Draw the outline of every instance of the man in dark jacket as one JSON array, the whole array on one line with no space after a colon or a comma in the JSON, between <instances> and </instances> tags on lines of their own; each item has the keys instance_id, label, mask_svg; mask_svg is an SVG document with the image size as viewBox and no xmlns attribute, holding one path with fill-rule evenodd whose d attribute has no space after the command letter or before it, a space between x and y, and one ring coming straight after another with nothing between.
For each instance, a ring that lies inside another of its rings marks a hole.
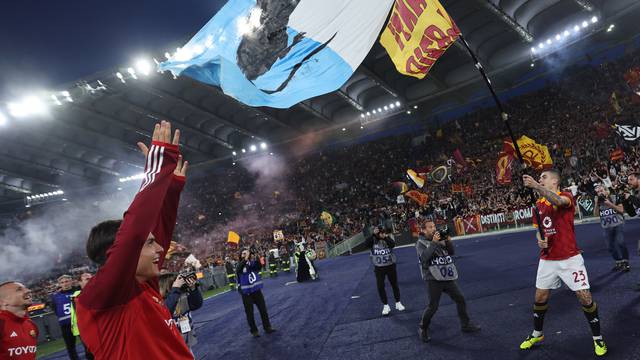
<instances>
[{"instance_id":1,"label":"man in dark jacket","mask_svg":"<svg viewBox=\"0 0 640 360\"><path fill-rule=\"evenodd\" d=\"M383 305L382 315L386 316L390 313L391 309L388 303L385 287L385 277L387 277L392 287L395 300L395 309L402 312L406 309L400 301L400 294L396 269L396 257L392 250L395 246L395 241L392 236L388 235L383 227L380 226L373 229L373 234L366 239L365 244L370 250L371 260L374 266L374 271L376 278L378 292Z\"/></svg>"},{"instance_id":2,"label":"man in dark jacket","mask_svg":"<svg viewBox=\"0 0 640 360\"><path fill-rule=\"evenodd\" d=\"M236 273L239 284L238 290L241 294L248 323L250 327L251 334L255 337L260 337L255 321L254 317L253 304L257 306L261 316L263 328L267 334L273 333L275 330L271 326L262 290L263 284L259 273L262 267L255 255L248 249L244 249L241 254L241 259L238 264L236 269Z\"/></svg>"},{"instance_id":3,"label":"man in dark jacket","mask_svg":"<svg viewBox=\"0 0 640 360\"><path fill-rule=\"evenodd\" d=\"M416 249L421 269L422 278L427 282L430 301L422 316L419 326L419 334L422 341L429 342L428 330L431 319L437 310L442 292L447 293L456 304L463 332L477 332L481 328L471 323L467 312L465 299L457 284L458 272L453 260L454 248L450 238L442 239L432 219L427 219L423 225L416 245Z\"/></svg>"},{"instance_id":4,"label":"man in dark jacket","mask_svg":"<svg viewBox=\"0 0 640 360\"><path fill-rule=\"evenodd\" d=\"M624 200L622 200L622 204L624 208L624 210L629 216L634 217L640 214L640 173L636 172L628 175L628 183L630 191L624 194ZM637 291L640 291L640 283L636 283L632 288ZM640 257L640 241L639 239L637 250Z\"/></svg>"}]
</instances>

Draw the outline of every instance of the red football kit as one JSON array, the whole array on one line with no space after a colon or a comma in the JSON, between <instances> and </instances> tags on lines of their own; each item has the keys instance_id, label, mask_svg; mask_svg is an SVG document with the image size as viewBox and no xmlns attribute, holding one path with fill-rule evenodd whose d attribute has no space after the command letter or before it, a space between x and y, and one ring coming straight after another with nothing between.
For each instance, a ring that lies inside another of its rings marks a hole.
<instances>
[{"instance_id":1,"label":"red football kit","mask_svg":"<svg viewBox=\"0 0 640 360\"><path fill-rule=\"evenodd\" d=\"M85 287L76 301L78 324L82 340L96 359L189 359L193 358L159 292L157 279L140 284L135 278L138 259L150 232L155 235L156 241L165 249L157 266L161 267L175 227L179 198L186 179L174 175L179 153L177 146L154 141L147 156L143 183L124 217L113 244L107 252L107 260Z\"/></svg>"},{"instance_id":2,"label":"red football kit","mask_svg":"<svg viewBox=\"0 0 640 360\"><path fill-rule=\"evenodd\" d=\"M19 317L12 313L7 311L0 311L0 360L35 360L36 356L38 332L38 328L28 316Z\"/></svg>"},{"instance_id":3,"label":"red football kit","mask_svg":"<svg viewBox=\"0 0 640 360\"><path fill-rule=\"evenodd\" d=\"M536 204L539 210L545 236L548 241L548 249L541 249L540 258L546 260L563 260L581 254L576 242L574 224L575 202L571 193L567 192L559 192L558 195L568 198L571 202L570 205L563 207L554 206L549 201L544 198L539 199ZM534 226L537 226L537 222L534 216Z\"/></svg>"}]
</instances>

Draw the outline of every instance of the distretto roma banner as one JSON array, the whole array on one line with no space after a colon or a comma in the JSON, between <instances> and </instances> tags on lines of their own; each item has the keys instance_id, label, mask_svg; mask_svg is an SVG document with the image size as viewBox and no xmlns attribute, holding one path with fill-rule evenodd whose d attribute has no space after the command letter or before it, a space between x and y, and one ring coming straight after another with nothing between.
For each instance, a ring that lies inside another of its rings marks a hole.
<instances>
[{"instance_id":1,"label":"distretto roma banner","mask_svg":"<svg viewBox=\"0 0 640 360\"><path fill-rule=\"evenodd\" d=\"M460 30L437 0L396 0L388 23L380 38L381 45L386 49L397 69L400 73L421 79L425 77L440 56L456 41L460 34Z\"/></svg>"}]
</instances>

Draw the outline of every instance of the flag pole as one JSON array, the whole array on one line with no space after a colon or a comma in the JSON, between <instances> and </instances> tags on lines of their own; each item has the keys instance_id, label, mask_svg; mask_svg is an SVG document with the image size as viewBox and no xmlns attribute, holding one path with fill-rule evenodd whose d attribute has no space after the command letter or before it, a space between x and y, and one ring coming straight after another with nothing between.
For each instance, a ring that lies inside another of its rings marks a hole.
<instances>
[{"instance_id":1,"label":"flag pole","mask_svg":"<svg viewBox=\"0 0 640 360\"><path fill-rule=\"evenodd\" d=\"M460 33L459 37L462 43L469 53L473 60L476 67L480 73L492 96L494 101L500 112L500 115L511 139L518 159L523 169L527 167L525 163L520 149L510 124L508 112L506 112L489 79L484 68L475 54L472 50L461 32ZM529 196L533 204L534 210L534 215L538 224L541 224L541 220L539 210L536 205L537 199L532 189L528 189ZM538 226L538 231L542 239L546 239L541 226Z\"/></svg>"}]
</instances>

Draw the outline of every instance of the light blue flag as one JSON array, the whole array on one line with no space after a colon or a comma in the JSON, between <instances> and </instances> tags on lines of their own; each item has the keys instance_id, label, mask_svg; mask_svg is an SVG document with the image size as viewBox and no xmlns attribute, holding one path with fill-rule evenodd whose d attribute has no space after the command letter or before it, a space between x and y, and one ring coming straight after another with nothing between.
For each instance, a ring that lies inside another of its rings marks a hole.
<instances>
[{"instance_id":1,"label":"light blue flag","mask_svg":"<svg viewBox=\"0 0 640 360\"><path fill-rule=\"evenodd\" d=\"M336 90L346 82L365 57L373 45L385 21L394 0L230 0L185 46L179 49L165 62L159 65L160 71L170 70L174 75L185 75L205 83L220 86L225 93L248 105L288 108L306 99Z\"/></svg>"}]
</instances>

